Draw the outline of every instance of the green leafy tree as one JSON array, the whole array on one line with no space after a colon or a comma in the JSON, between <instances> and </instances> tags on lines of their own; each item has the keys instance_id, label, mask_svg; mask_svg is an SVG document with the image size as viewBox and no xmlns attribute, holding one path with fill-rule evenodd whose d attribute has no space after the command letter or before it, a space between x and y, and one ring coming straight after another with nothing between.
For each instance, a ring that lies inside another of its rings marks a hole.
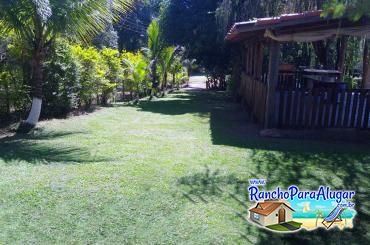
<instances>
[{"instance_id":1,"label":"green leafy tree","mask_svg":"<svg viewBox=\"0 0 370 245\"><path fill-rule=\"evenodd\" d=\"M54 43L54 44L47 60L44 64L44 69L43 74L45 82L43 84L43 95L44 99L42 115L46 117L62 117L72 110L78 108L78 93L80 85L80 75L79 62L74 56L71 47L67 39L58 38Z\"/></svg>"},{"instance_id":2,"label":"green leafy tree","mask_svg":"<svg viewBox=\"0 0 370 245\"><path fill-rule=\"evenodd\" d=\"M109 68L102 57L97 49L93 47L84 48L78 45L72 46L72 52L74 56L75 56L79 63L80 75L80 81L79 98L81 99L80 106L83 104L86 108L89 108L95 98L99 103L100 94L108 93L116 86L108 78L108 72ZM103 100L102 103L106 103Z\"/></svg>"},{"instance_id":3,"label":"green leafy tree","mask_svg":"<svg viewBox=\"0 0 370 245\"><path fill-rule=\"evenodd\" d=\"M122 72L123 74L123 69L121 65L121 58L119 53L118 50L109 48L105 48L100 51L100 54L103 62L106 64L106 68L107 68L105 77L106 77L107 82L102 88L102 104L106 105L108 102L108 98L109 96L122 80L123 77Z\"/></svg>"},{"instance_id":4,"label":"green leafy tree","mask_svg":"<svg viewBox=\"0 0 370 245\"><path fill-rule=\"evenodd\" d=\"M28 92L29 94L29 86L26 85L23 80L23 74L25 70L28 70L26 66L24 66L24 58L22 54L22 48L20 44L16 41L14 33L10 32L5 36L0 36L0 114L7 118L11 118L9 116L15 112L19 115L23 112L29 101Z\"/></svg>"},{"instance_id":5,"label":"green leafy tree","mask_svg":"<svg viewBox=\"0 0 370 245\"><path fill-rule=\"evenodd\" d=\"M146 46L147 42L147 35L146 31L153 18L158 18L160 14L162 2L166 0L142 0L136 1L133 10L123 15L121 21L114 26L118 33L118 46L120 51L126 51L135 52L142 47Z\"/></svg>"},{"instance_id":6,"label":"green leafy tree","mask_svg":"<svg viewBox=\"0 0 370 245\"><path fill-rule=\"evenodd\" d=\"M106 0L87 0L83 1L65 0L0 0L0 26L2 34L13 30L19 41L21 41L27 49L30 55L31 71L32 71L30 76L33 101L30 113L23 128L28 130L37 124L40 115L43 95L42 88L44 82L42 68L50 47L57 37L64 34L74 38L86 41L92 38L105 29L107 24L114 19L116 19L119 13L125 12L131 4L132 0L114 0L111 7Z\"/></svg>"},{"instance_id":7,"label":"green leafy tree","mask_svg":"<svg viewBox=\"0 0 370 245\"><path fill-rule=\"evenodd\" d=\"M345 0L347 1L339 0L328 0L324 5L324 9L323 16L326 16L331 15L334 17L340 17L346 15L350 16L352 19L356 21L360 19L361 17L366 16L370 16L370 1L366 0Z\"/></svg>"},{"instance_id":8,"label":"green leafy tree","mask_svg":"<svg viewBox=\"0 0 370 245\"><path fill-rule=\"evenodd\" d=\"M217 24L215 15L218 7L221 1L209 0L205 0L201 1L197 0L169 0L166 5L161 16L161 24L164 40L171 45L179 45L184 46L187 50L187 57L197 58L199 64L208 71L216 69L227 71L229 62L228 55L229 50L226 49L224 40L224 36L221 37L218 32Z\"/></svg>"}]
</instances>

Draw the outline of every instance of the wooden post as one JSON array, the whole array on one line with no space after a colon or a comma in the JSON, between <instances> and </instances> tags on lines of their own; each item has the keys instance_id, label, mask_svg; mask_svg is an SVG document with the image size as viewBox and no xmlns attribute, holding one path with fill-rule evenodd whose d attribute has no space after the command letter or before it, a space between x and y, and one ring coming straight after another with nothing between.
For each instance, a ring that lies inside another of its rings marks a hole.
<instances>
[{"instance_id":1,"label":"wooden post","mask_svg":"<svg viewBox=\"0 0 370 245\"><path fill-rule=\"evenodd\" d=\"M256 58L256 62L255 78L259 80L260 82L262 79L262 75L263 57L263 51L264 47L262 43L258 43L257 45Z\"/></svg>"},{"instance_id":2,"label":"wooden post","mask_svg":"<svg viewBox=\"0 0 370 245\"><path fill-rule=\"evenodd\" d=\"M342 36L340 40L340 46L338 52L339 50L337 68L341 73L340 78L340 82L342 82L345 74L344 75L345 70L344 68L346 52L348 40L348 36Z\"/></svg>"},{"instance_id":3,"label":"wooden post","mask_svg":"<svg viewBox=\"0 0 370 245\"><path fill-rule=\"evenodd\" d=\"M280 44L275 41L271 41L269 49L269 71L267 83L266 109L265 116L265 128L272 128L276 127L277 122L276 121L277 106L275 96L276 98L276 90L278 81L278 77L280 53Z\"/></svg>"},{"instance_id":4,"label":"wooden post","mask_svg":"<svg viewBox=\"0 0 370 245\"><path fill-rule=\"evenodd\" d=\"M244 73L249 74L249 64L250 66L249 61L250 61L249 58L249 46L248 48L247 44L245 44L245 57L246 55L245 70L246 72Z\"/></svg>"}]
</instances>

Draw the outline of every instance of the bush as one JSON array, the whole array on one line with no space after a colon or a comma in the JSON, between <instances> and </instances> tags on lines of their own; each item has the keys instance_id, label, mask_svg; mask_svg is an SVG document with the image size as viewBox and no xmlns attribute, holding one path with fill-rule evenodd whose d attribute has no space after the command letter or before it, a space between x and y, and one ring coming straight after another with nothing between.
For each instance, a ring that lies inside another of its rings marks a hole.
<instances>
[{"instance_id":1,"label":"bush","mask_svg":"<svg viewBox=\"0 0 370 245\"><path fill-rule=\"evenodd\" d=\"M145 96L147 92L151 87L148 77L148 65L146 60L143 55L139 52L135 53L127 52L123 52L122 57L124 69L124 88L132 94L134 94L138 97Z\"/></svg>"},{"instance_id":2,"label":"bush","mask_svg":"<svg viewBox=\"0 0 370 245\"><path fill-rule=\"evenodd\" d=\"M49 59L45 64L44 77L45 82L43 87L44 95L44 100L42 114L45 117L62 117L72 110L78 108L79 102L79 98L78 94L80 90L80 74L79 63L72 53L71 47L66 40L58 40L55 44Z\"/></svg>"},{"instance_id":3,"label":"bush","mask_svg":"<svg viewBox=\"0 0 370 245\"><path fill-rule=\"evenodd\" d=\"M124 77L123 74L123 69L119 52L118 50L109 48L105 48L100 52L102 60L105 64L106 72L105 76L106 80L105 79L106 83L102 85L102 104L106 104L108 103L108 99L112 93L119 83L121 83Z\"/></svg>"}]
</instances>

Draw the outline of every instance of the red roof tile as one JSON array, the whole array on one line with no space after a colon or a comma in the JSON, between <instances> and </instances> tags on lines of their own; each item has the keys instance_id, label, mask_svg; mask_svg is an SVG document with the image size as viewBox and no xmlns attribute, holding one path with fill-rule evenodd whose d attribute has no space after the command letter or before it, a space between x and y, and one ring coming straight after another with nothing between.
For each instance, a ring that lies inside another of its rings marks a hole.
<instances>
[{"instance_id":1,"label":"red roof tile","mask_svg":"<svg viewBox=\"0 0 370 245\"><path fill-rule=\"evenodd\" d=\"M263 216L267 216L277 209L279 207L282 205L284 205L293 211L294 211L292 208L285 203L283 202L260 202L262 203L258 203L255 208L252 208L248 211L252 212L263 215Z\"/></svg>"}]
</instances>

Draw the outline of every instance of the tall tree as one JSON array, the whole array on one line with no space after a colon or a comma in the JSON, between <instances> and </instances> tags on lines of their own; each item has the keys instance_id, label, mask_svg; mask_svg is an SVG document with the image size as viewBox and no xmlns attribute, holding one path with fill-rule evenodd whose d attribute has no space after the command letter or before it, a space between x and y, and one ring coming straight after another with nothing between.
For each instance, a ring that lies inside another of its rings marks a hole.
<instances>
[{"instance_id":1,"label":"tall tree","mask_svg":"<svg viewBox=\"0 0 370 245\"><path fill-rule=\"evenodd\" d=\"M218 4L222 1L214 0L205 0L201 1L197 0L169 0L161 16L161 24L166 42L174 45L178 44L184 46L187 51L187 57L196 58L199 64L210 71L216 69L227 67L227 54L223 37L218 36L217 25L215 15Z\"/></svg>"},{"instance_id":2,"label":"tall tree","mask_svg":"<svg viewBox=\"0 0 370 245\"><path fill-rule=\"evenodd\" d=\"M166 0L136 0L135 4L133 9L122 15L121 19L115 26L116 31L117 29L119 39L118 40L118 46L121 51L124 50L128 51L135 52L142 47L147 45L147 35L146 31L152 20L159 17L162 2Z\"/></svg>"},{"instance_id":3,"label":"tall tree","mask_svg":"<svg viewBox=\"0 0 370 245\"><path fill-rule=\"evenodd\" d=\"M162 52L164 48L164 41L161 33L160 26L158 20L154 19L151 23L147 30L148 40L148 44L147 48L142 49L146 56L148 60L149 66L150 77L152 84L152 94L158 88L159 84L158 73L157 69L158 61Z\"/></svg>"},{"instance_id":4,"label":"tall tree","mask_svg":"<svg viewBox=\"0 0 370 245\"><path fill-rule=\"evenodd\" d=\"M0 27L2 32L14 31L19 40L23 42L25 47L30 52L31 72L30 82L32 90L32 105L31 110L23 128L29 129L35 126L38 122L41 110L43 93L42 94L43 78L42 67L50 47L58 35L64 35L85 41L89 40L105 29L108 23L117 19L119 13L125 12L132 5L132 0L112 0L112 6L108 5L106 0L87 0L83 1L65 0L0 0Z\"/></svg>"}]
</instances>

